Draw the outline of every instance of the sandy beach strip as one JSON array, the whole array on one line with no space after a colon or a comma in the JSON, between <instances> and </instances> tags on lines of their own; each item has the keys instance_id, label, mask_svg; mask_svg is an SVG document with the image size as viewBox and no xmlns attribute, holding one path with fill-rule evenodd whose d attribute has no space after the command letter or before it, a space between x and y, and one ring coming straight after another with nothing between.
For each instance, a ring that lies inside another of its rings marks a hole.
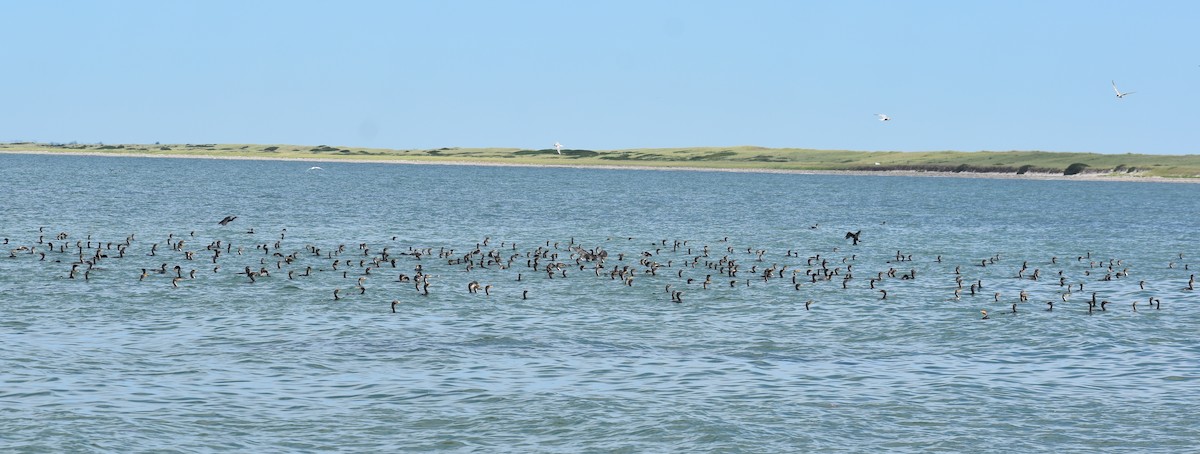
<instances>
[{"instance_id":1,"label":"sandy beach strip","mask_svg":"<svg viewBox=\"0 0 1200 454\"><path fill-rule=\"evenodd\" d=\"M26 150L0 150L0 154L87 156L133 158L202 159L233 160L313 162L320 163L430 165L553 168L677 171L792 174L811 175L882 176L949 178L976 178L1001 179L1109 182L1176 183L1200 183L1200 178L1171 178L1152 176L1136 176L1125 174L1096 173L1069 175L1041 173L1016 174L1012 173L911 171L903 170L870 171L854 170L820 170L741 168L720 168L669 166L555 164L511 163L455 160L435 161L362 157L357 156L349 159L310 157L226 156L174 154L151 154Z\"/></svg>"}]
</instances>

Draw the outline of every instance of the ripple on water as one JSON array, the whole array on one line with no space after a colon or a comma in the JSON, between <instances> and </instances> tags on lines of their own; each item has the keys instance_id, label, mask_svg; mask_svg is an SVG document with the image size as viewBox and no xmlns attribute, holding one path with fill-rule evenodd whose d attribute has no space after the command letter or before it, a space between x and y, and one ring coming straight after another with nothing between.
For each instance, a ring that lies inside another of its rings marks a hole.
<instances>
[{"instance_id":1,"label":"ripple on water","mask_svg":"<svg viewBox=\"0 0 1200 454\"><path fill-rule=\"evenodd\" d=\"M1191 185L1172 185L600 170L329 164L321 175L305 174L305 163L0 155L0 193L6 194L0 237L36 246L39 226L78 239L119 242L136 233L126 257L103 259L85 280L68 278L77 251L0 258L0 285L8 296L0 308L0 447L12 451L365 451L392 450L675 452L903 451L1010 452L1097 450L1180 453L1194 446L1199 347L1194 343L1197 295L1185 291L1195 248L1178 233L1198 230L1200 219L1173 214L1196 204ZM556 243L605 248L612 256L599 276L558 249L569 277L525 269L526 252ZM487 238L514 267L463 270L435 252L452 249L459 258ZM340 245L366 258L387 246L398 262L366 269L353 259L332 272L330 256L314 256L306 245L332 251ZM216 239L236 246L222 254L217 272L207 251L188 261L169 249L167 235L199 251ZM664 265L656 275L639 270L631 286L604 273L644 257ZM396 279L419 264L432 275L429 296ZM583 181L604 187L601 192L546 191L547 185ZM807 278L808 257L839 271L827 281ZM799 271L796 286L789 275L764 281L761 272L775 264ZM710 266L724 256L741 263L736 278ZM271 271L254 282L236 273L248 266ZM174 184L181 173L207 178L203 186ZM854 247L837 234L863 229L863 243ZM471 279L492 287L490 296L467 293ZM1112 304L1087 314L1091 292ZM283 254L299 252L290 266L272 253L277 240ZM837 198L791 196L845 189ZM412 248L433 248L432 256L397 255ZM1131 275L1104 280L1110 265ZM915 280L885 277L892 268L900 275L916 271ZM340 191L312 191L313 178ZM1113 236L1111 225L1143 225ZM230 227L215 222L230 213L240 216ZM667 287L683 293L683 303L672 303ZM187 278L171 283L176 263Z\"/></svg>"}]
</instances>

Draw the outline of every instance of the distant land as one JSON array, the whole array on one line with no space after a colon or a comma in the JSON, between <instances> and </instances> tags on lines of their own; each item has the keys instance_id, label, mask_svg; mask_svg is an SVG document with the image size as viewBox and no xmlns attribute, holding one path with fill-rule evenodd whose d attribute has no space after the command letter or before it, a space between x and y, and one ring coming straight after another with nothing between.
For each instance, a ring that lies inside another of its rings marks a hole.
<instances>
[{"instance_id":1,"label":"distant land","mask_svg":"<svg viewBox=\"0 0 1200 454\"><path fill-rule=\"evenodd\" d=\"M601 150L563 149L560 153L554 149L484 148L386 149L319 145L192 144L71 144L11 142L0 144L0 152L131 156L342 161L403 162L409 163L644 168L750 171L808 172L843 172L893 174L916 174L1003 177L1200 181L1200 155L1111 154L1031 151L944 151L922 152L825 150L744 146Z\"/></svg>"}]
</instances>

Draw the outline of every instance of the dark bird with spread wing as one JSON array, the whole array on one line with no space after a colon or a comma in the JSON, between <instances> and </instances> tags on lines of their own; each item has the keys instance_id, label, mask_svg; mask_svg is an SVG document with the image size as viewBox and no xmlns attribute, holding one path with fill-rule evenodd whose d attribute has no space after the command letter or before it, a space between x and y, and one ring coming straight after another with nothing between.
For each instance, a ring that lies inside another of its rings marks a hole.
<instances>
[{"instance_id":1,"label":"dark bird with spread wing","mask_svg":"<svg viewBox=\"0 0 1200 454\"><path fill-rule=\"evenodd\" d=\"M860 239L861 230L854 232L847 232L844 239L853 239L853 245L857 245L859 243Z\"/></svg>"}]
</instances>

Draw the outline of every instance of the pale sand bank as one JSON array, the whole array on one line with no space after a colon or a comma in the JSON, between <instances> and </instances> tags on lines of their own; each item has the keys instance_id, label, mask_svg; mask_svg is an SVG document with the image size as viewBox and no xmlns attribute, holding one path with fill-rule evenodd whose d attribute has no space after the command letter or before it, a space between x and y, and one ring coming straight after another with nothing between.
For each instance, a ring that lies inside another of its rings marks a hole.
<instances>
[{"instance_id":1,"label":"pale sand bank","mask_svg":"<svg viewBox=\"0 0 1200 454\"><path fill-rule=\"evenodd\" d=\"M124 153L0 150L0 154L57 155L136 158L199 159L277 161L313 162L354 164L363 163L417 165L447 165L549 168L553 167L591 169L721 172L824 175L930 177L953 178L976 178L1032 180L1142 182L1163 183L1200 183L1200 178L1172 178L1110 174L1084 174L1070 175L1038 173L1028 173L1020 175L1013 173L955 172L912 171L891 170L887 171L825 170L678 167L662 166L551 164L506 163L466 161L435 161L373 158L369 157L355 157L351 159L339 159L312 157L294 158L280 157L191 155L179 154L128 154Z\"/></svg>"}]
</instances>

